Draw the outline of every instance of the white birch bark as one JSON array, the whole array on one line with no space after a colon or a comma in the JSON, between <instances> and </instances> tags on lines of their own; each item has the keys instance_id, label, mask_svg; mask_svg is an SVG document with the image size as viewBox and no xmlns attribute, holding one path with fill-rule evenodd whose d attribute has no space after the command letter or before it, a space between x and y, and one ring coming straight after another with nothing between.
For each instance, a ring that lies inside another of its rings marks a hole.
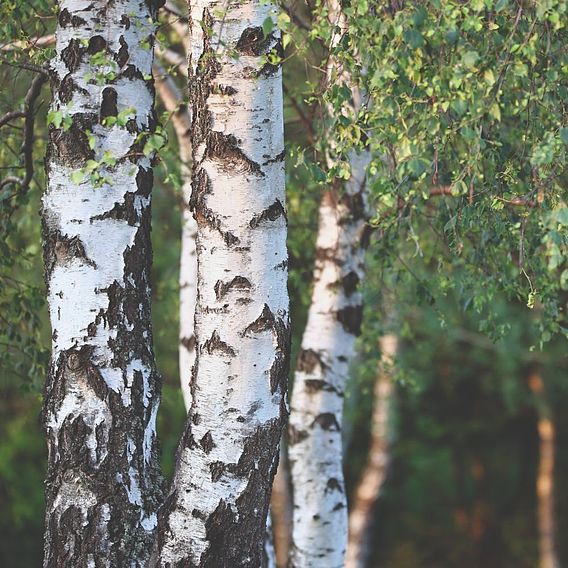
<instances>
[{"instance_id":1,"label":"white birch bark","mask_svg":"<svg viewBox=\"0 0 568 568\"><path fill-rule=\"evenodd\" d=\"M343 454L342 441L343 399L351 361L355 352L355 341L360 331L363 301L357 287L364 276L364 254L367 235L366 172L370 159L369 151L358 154L353 151L350 158L351 177L341 188L339 183L324 194L320 204L313 291L294 381L289 429L289 451L293 493L293 526L290 564L295 568L343 568L346 550L348 529L347 509L342 462ZM336 27L330 45L332 51L348 28L339 3L333 0L329 4L329 19ZM351 83L347 70L340 68L331 56L326 70L328 83L335 77L347 84ZM362 98L357 88L352 85L354 115L360 106Z\"/></svg>"},{"instance_id":2,"label":"white birch bark","mask_svg":"<svg viewBox=\"0 0 568 568\"><path fill-rule=\"evenodd\" d=\"M289 345L286 233L281 69L267 62L264 56L281 45L276 30L265 37L261 27L274 8L260 0L223 4L207 0L196 0L190 4L191 53L189 71L193 153L192 204L197 222L198 292L195 327L196 337L196 362L192 387L192 402L185 433L178 449L177 462L170 493L160 514L156 547L151 566L258 567L263 562L265 529L271 486L278 459L278 446L286 412L285 399Z\"/></svg>"},{"instance_id":3,"label":"white birch bark","mask_svg":"<svg viewBox=\"0 0 568 568\"><path fill-rule=\"evenodd\" d=\"M374 402L371 423L371 444L369 450L368 459L356 489L349 517L349 537L345 568L364 568L367 564L371 548L372 541L370 537L374 509L386 477L388 465L390 461L390 443L388 430L393 386L392 377L392 369L398 346L398 338L391 333L380 338L381 361L374 389Z\"/></svg>"},{"instance_id":4,"label":"white birch bark","mask_svg":"<svg viewBox=\"0 0 568 568\"><path fill-rule=\"evenodd\" d=\"M141 153L140 133L150 132L155 124L151 75L155 3L131 0L101 1L61 0L58 20L56 54L53 64L53 112L61 112L62 122L50 125L46 163L48 182L43 199L43 224L45 271L52 332L52 357L46 385L43 418L48 444L48 468L46 488L45 566L145 566L153 538L160 487L155 426L160 386L153 355L150 310L150 204L152 173L150 160ZM100 161L106 155L108 164L97 166L98 181L81 174L89 160ZM131 108L131 117L125 126L105 124L105 119Z\"/></svg>"},{"instance_id":5,"label":"white birch bark","mask_svg":"<svg viewBox=\"0 0 568 568\"><path fill-rule=\"evenodd\" d=\"M183 203L182 208L182 224L180 263L180 304L179 357L180 383L186 411L191 407L191 392L190 388L191 374L195 359L195 347L194 320L197 291L197 268L196 245L197 225L189 206L191 194L191 175L190 164L191 158L190 119L187 107L182 101L182 96L172 78L167 75L159 65L154 65L157 91L167 111L172 112L172 121L178 142L181 166L180 170L182 182Z\"/></svg>"}]
</instances>

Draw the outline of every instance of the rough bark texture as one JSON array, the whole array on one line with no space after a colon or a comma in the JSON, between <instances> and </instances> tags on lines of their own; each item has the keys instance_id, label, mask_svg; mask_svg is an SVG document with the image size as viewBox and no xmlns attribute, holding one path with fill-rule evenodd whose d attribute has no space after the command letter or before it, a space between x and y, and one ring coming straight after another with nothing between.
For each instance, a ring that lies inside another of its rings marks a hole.
<instances>
[{"instance_id":1,"label":"rough bark texture","mask_svg":"<svg viewBox=\"0 0 568 568\"><path fill-rule=\"evenodd\" d=\"M392 379L392 365L397 352L397 337L393 335L385 335L380 339L381 355L381 362L374 388L374 404L372 416L371 444L369 450L368 459L355 492L349 516L349 536L347 554L345 564L345 568L363 568L367 566L372 547L371 531L374 509L384 483L390 458L390 448L388 428L390 408L393 384Z\"/></svg>"},{"instance_id":2,"label":"rough bark texture","mask_svg":"<svg viewBox=\"0 0 568 568\"><path fill-rule=\"evenodd\" d=\"M554 483L555 445L555 425L551 418L551 411L545 395L543 382L537 370L533 369L529 377L529 386L535 397L538 413L539 460L536 491L537 497L538 530L539 542L539 568L559 568L560 564L557 553L556 541Z\"/></svg>"},{"instance_id":3,"label":"rough bark texture","mask_svg":"<svg viewBox=\"0 0 568 568\"><path fill-rule=\"evenodd\" d=\"M263 561L265 528L272 481L277 466L279 441L286 413L285 398L289 351L289 326L287 286L286 215L284 204L284 163L281 79L280 67L267 64L264 56L281 44L275 31L264 37L262 25L273 9L259 0L225 4L200 0L190 4L190 30L193 50L190 59L191 138L193 151L192 202L197 222L198 292L195 327L196 337L196 362L192 386L192 403L184 435L178 449L177 462L170 493L160 513L156 546L151 565L201 567L259 567Z\"/></svg>"},{"instance_id":4,"label":"rough bark texture","mask_svg":"<svg viewBox=\"0 0 568 568\"><path fill-rule=\"evenodd\" d=\"M43 199L43 224L45 271L53 341L50 371L46 382L43 421L48 443L48 469L46 485L46 523L44 567L76 566L87 567L145 566L156 525L160 488L155 428L161 382L155 368L150 315L150 204L152 173L150 159L140 153L139 134L153 129L153 85L150 79L156 3L130 0L101 1L61 0L57 33L57 54L53 64L53 108L66 118L60 128L50 125L46 163L48 183ZM117 161L113 166L98 166L98 181L86 175L82 182L74 176L90 160L99 161L105 153ZM105 125L102 121L128 108L134 109L126 127Z\"/></svg>"},{"instance_id":5,"label":"rough bark texture","mask_svg":"<svg viewBox=\"0 0 568 568\"><path fill-rule=\"evenodd\" d=\"M190 117L187 107L182 101L182 96L174 82L159 66L155 65L156 84L159 95L166 109L172 113L172 121L178 141L181 165L182 190L183 196L181 246L180 261L180 314L179 355L180 381L185 407L188 412L191 405L191 392L190 388L191 374L195 359L195 346L194 323L195 307L197 291L197 266L196 247L197 225L189 206L191 194L191 163Z\"/></svg>"}]
</instances>

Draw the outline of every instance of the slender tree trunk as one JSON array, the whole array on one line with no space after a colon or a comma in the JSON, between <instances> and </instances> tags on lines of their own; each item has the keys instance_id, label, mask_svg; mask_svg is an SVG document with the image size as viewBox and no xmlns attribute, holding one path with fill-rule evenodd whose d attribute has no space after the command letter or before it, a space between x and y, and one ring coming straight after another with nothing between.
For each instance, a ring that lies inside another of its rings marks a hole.
<instances>
[{"instance_id":1,"label":"slender tree trunk","mask_svg":"<svg viewBox=\"0 0 568 568\"><path fill-rule=\"evenodd\" d=\"M543 382L538 371L533 368L529 377L529 386L535 397L538 411L539 461L536 486L539 540L539 549L540 555L539 568L559 568L560 564L557 556L555 532L554 468L555 458L555 425L551 418L551 411L545 395Z\"/></svg>"},{"instance_id":2,"label":"slender tree trunk","mask_svg":"<svg viewBox=\"0 0 568 568\"><path fill-rule=\"evenodd\" d=\"M266 61L265 55L280 48L280 39L276 29L265 38L262 25L274 9L259 0L221 6L209 0L198 0L190 5L190 30L193 50L190 60L191 139L193 150L192 202L197 222L198 292L195 327L196 337L196 362L192 385L192 402L186 429L178 450L177 463L169 496L161 510L155 554L151 565L209 567L259 567L263 560L265 528L273 476L277 466L279 441L286 413L285 399L289 351L286 232L281 76L280 67Z\"/></svg>"},{"instance_id":3,"label":"slender tree trunk","mask_svg":"<svg viewBox=\"0 0 568 568\"><path fill-rule=\"evenodd\" d=\"M349 539L345 567L350 568L364 568L367 564L372 545L371 536L372 521L374 509L384 483L390 458L390 453L388 427L393 386L392 379L392 367L397 351L398 340L394 334L384 335L380 340L381 354L381 362L374 389L374 406L372 416L372 422L371 445L369 451L368 460L356 489L349 518Z\"/></svg>"},{"instance_id":4,"label":"slender tree trunk","mask_svg":"<svg viewBox=\"0 0 568 568\"><path fill-rule=\"evenodd\" d=\"M292 503L291 499L289 473L287 456L283 446L280 447L280 460L277 472L274 481L272 490L271 505L272 526L277 568L285 568L288 564L289 554L291 543L292 517Z\"/></svg>"},{"instance_id":5,"label":"slender tree trunk","mask_svg":"<svg viewBox=\"0 0 568 568\"><path fill-rule=\"evenodd\" d=\"M45 567L75 566L145 566L152 541L160 490L155 424L161 386L153 355L150 310L150 199L153 179L150 159L143 154L139 134L152 131L155 121L153 109L154 89L150 77L156 3L130 0L103 1L61 0L57 34L57 54L53 64L53 122L49 131L49 147L46 161L48 184L43 198L44 256L53 344L50 368L45 389L43 420L48 442L48 469L46 487ZM127 109L132 109L128 123L111 125L108 119ZM102 161L90 176L84 167Z\"/></svg>"},{"instance_id":6,"label":"slender tree trunk","mask_svg":"<svg viewBox=\"0 0 568 568\"><path fill-rule=\"evenodd\" d=\"M353 168L353 175L343 196L334 191L324 193L321 203L312 299L296 370L289 429L289 451L293 490L293 546L291 564L296 567L343 567L347 540L347 508L342 465L342 434L343 398L356 338L360 331L362 311L362 299L357 287L363 276L364 238L366 222L364 202L365 168Z\"/></svg>"},{"instance_id":7,"label":"slender tree trunk","mask_svg":"<svg viewBox=\"0 0 568 568\"><path fill-rule=\"evenodd\" d=\"M164 71L159 65L155 65L156 84L158 93L167 111L172 112L172 121L178 142L180 157L183 201L182 208L182 225L180 267L180 310L179 357L180 381L185 407L188 412L191 405L190 381L192 369L195 359L195 347L194 320L197 289L197 269L196 246L197 225L189 206L191 194L191 173L190 164L191 158L190 119L187 107L182 101L182 96L174 81Z\"/></svg>"}]
</instances>

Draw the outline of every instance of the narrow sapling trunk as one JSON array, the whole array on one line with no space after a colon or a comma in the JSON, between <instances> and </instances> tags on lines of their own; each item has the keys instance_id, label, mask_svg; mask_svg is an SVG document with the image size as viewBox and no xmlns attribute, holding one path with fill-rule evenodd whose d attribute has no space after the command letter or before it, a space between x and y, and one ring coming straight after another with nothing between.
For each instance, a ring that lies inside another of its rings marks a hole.
<instances>
[{"instance_id":1,"label":"narrow sapling trunk","mask_svg":"<svg viewBox=\"0 0 568 568\"><path fill-rule=\"evenodd\" d=\"M191 194L191 175L190 164L191 158L190 119L187 107L182 101L182 97L174 81L164 71L159 65L154 65L158 93L167 111L172 113L172 121L178 142L181 165L182 193L183 198L182 211L182 227L180 261L180 306L179 357L180 381L185 407L188 412L191 404L191 393L190 389L191 373L195 358L194 316L197 291L197 270L196 243L197 225L189 206Z\"/></svg>"},{"instance_id":2,"label":"narrow sapling trunk","mask_svg":"<svg viewBox=\"0 0 568 568\"><path fill-rule=\"evenodd\" d=\"M360 179L355 172L343 197L333 190L324 194L321 202L312 299L297 365L292 399L289 432L289 453L294 497L292 566L310 568L342 568L347 544L347 506L342 466L342 432L343 400L350 364L353 358L355 341L360 331L362 308L362 298L356 287L363 276L364 248L361 243L365 233L366 219L364 213L364 171Z\"/></svg>"},{"instance_id":3,"label":"narrow sapling trunk","mask_svg":"<svg viewBox=\"0 0 568 568\"><path fill-rule=\"evenodd\" d=\"M48 182L43 199L43 225L45 272L52 329L52 357L46 385L43 418L48 444L48 469L46 487L45 567L146 566L157 518L160 484L155 429L161 383L154 362L150 313L150 199L153 179L150 159L143 154L144 134L154 129L154 90L151 78L154 19L157 2L128 0L102 1L61 0L58 22L56 55L53 65L53 97L46 163Z\"/></svg>"},{"instance_id":4,"label":"narrow sapling trunk","mask_svg":"<svg viewBox=\"0 0 568 568\"><path fill-rule=\"evenodd\" d=\"M206 567L259 567L263 560L266 520L273 476L278 462L278 447L286 412L285 399L289 351L286 232L281 74L280 65L265 58L272 51L280 52L280 38L276 29L264 36L263 25L274 9L260 0L221 5L214 1L198 0L190 4L190 29L192 44L189 71L189 88L192 120L191 137L193 151L192 204L197 222L198 292L195 327L196 339L196 364L191 387L192 401L185 433L178 449L176 467L170 493L160 514L156 547L151 565Z\"/></svg>"},{"instance_id":5,"label":"narrow sapling trunk","mask_svg":"<svg viewBox=\"0 0 568 568\"><path fill-rule=\"evenodd\" d=\"M294 568L343 568L348 534L347 503L344 486L342 437L343 399L351 362L355 352L355 341L360 332L362 313L362 298L358 288L364 274L364 255L367 238L366 172L371 156L365 149L360 153L353 151L350 156L351 178L344 184L338 183L323 194L320 206L313 291L294 381L289 430L289 451L293 493L293 522L291 564ZM326 72L328 85L338 76L337 80L350 88L352 93L351 111L355 115L361 107L362 96L346 69L330 55ZM334 29L331 45L332 53L347 32L347 24L339 2L330 0L327 16ZM331 117L334 109L328 108L328 113Z\"/></svg>"},{"instance_id":6,"label":"narrow sapling trunk","mask_svg":"<svg viewBox=\"0 0 568 568\"><path fill-rule=\"evenodd\" d=\"M555 457L555 425L551 416L551 409L547 400L543 382L539 372L536 368L531 370L528 381L529 387L534 395L538 413L538 421L537 425L539 444L539 459L536 488L537 502L537 517L539 544L539 568L559 568L560 564L557 553L556 536L554 477Z\"/></svg>"},{"instance_id":7,"label":"narrow sapling trunk","mask_svg":"<svg viewBox=\"0 0 568 568\"><path fill-rule=\"evenodd\" d=\"M387 468L390 461L390 438L388 430L393 385L392 374L392 367L397 351L398 340L395 335L389 334L380 338L381 360L374 388L374 402L372 415L371 436L371 442L367 461L356 489L349 517L349 537L345 568L364 568L368 563L368 559L372 550L372 543L371 532L373 524L373 513L387 474Z\"/></svg>"}]
</instances>

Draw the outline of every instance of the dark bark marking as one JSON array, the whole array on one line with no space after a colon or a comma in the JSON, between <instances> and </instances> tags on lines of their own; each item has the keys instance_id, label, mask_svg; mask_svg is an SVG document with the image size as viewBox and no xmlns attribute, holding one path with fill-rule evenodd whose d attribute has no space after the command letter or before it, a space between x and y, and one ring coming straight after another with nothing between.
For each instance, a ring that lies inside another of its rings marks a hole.
<instances>
[{"instance_id":1,"label":"dark bark marking","mask_svg":"<svg viewBox=\"0 0 568 568\"><path fill-rule=\"evenodd\" d=\"M102 101L100 111L100 118L102 123L104 118L111 116L117 116L118 112L117 103L117 93L115 89L110 87L106 87L102 93Z\"/></svg>"},{"instance_id":2,"label":"dark bark marking","mask_svg":"<svg viewBox=\"0 0 568 568\"><path fill-rule=\"evenodd\" d=\"M220 280L215 283L214 289L217 300L221 300L229 291L234 290L243 291L252 289L252 283L246 278L242 276L236 276L229 282L223 282Z\"/></svg>"},{"instance_id":3,"label":"dark bark marking","mask_svg":"<svg viewBox=\"0 0 568 568\"><path fill-rule=\"evenodd\" d=\"M124 14L121 16L120 23L127 31L129 29L131 24L130 19L126 14Z\"/></svg>"},{"instance_id":4,"label":"dark bark marking","mask_svg":"<svg viewBox=\"0 0 568 568\"><path fill-rule=\"evenodd\" d=\"M127 62L130 56L129 53L128 45L123 36L121 35L119 39L120 48L119 49L115 56L115 60L121 69Z\"/></svg>"},{"instance_id":5,"label":"dark bark marking","mask_svg":"<svg viewBox=\"0 0 568 568\"><path fill-rule=\"evenodd\" d=\"M210 338L203 344L203 348L210 354L215 353L213 352L217 351L221 352L229 356L234 357L236 353L234 349L220 339L219 333L215 330Z\"/></svg>"},{"instance_id":6,"label":"dark bark marking","mask_svg":"<svg viewBox=\"0 0 568 568\"><path fill-rule=\"evenodd\" d=\"M334 478L330 478L327 482L326 487L326 493L329 489L329 491L338 491L342 493L344 492L344 490L341 483L340 483L338 479Z\"/></svg>"},{"instance_id":7,"label":"dark bark marking","mask_svg":"<svg viewBox=\"0 0 568 568\"><path fill-rule=\"evenodd\" d=\"M244 336L250 333L259 333L270 330L273 330L275 325L275 319L274 315L267 304L264 304L263 309L259 317L247 326L242 334Z\"/></svg>"},{"instance_id":8,"label":"dark bark marking","mask_svg":"<svg viewBox=\"0 0 568 568\"><path fill-rule=\"evenodd\" d=\"M360 279L355 271L351 271L342 278L342 286L344 291L347 296L351 296L357 289Z\"/></svg>"},{"instance_id":9,"label":"dark bark marking","mask_svg":"<svg viewBox=\"0 0 568 568\"><path fill-rule=\"evenodd\" d=\"M258 227L262 223L265 221L274 221L282 216L287 220L286 212L284 207L280 200L276 199L275 202L261 212L261 213L254 216L249 223L249 226L254 229Z\"/></svg>"},{"instance_id":10,"label":"dark bark marking","mask_svg":"<svg viewBox=\"0 0 568 568\"><path fill-rule=\"evenodd\" d=\"M61 27L65 27L70 24L74 27L78 27L87 24L86 20L76 15L71 15L67 9L63 9L60 13L58 18L58 22Z\"/></svg>"},{"instance_id":11,"label":"dark bark marking","mask_svg":"<svg viewBox=\"0 0 568 568\"><path fill-rule=\"evenodd\" d=\"M298 371L308 374L312 374L318 366L322 371L328 368L328 365L324 363L322 356L317 352L311 349L302 349L298 357L297 368Z\"/></svg>"},{"instance_id":12,"label":"dark bark marking","mask_svg":"<svg viewBox=\"0 0 568 568\"><path fill-rule=\"evenodd\" d=\"M81 44L80 40L74 38L69 41L68 45L61 53L61 58L70 72L74 72L79 66L82 60L83 56L85 52L85 48Z\"/></svg>"},{"instance_id":13,"label":"dark bark marking","mask_svg":"<svg viewBox=\"0 0 568 568\"><path fill-rule=\"evenodd\" d=\"M183 337L179 340L181 344L186 350L191 351L194 349L196 341L195 335L191 335L190 337Z\"/></svg>"},{"instance_id":14,"label":"dark bark marking","mask_svg":"<svg viewBox=\"0 0 568 568\"><path fill-rule=\"evenodd\" d=\"M294 445L303 441L309 437L309 433L304 430L300 430L296 428L290 424L288 428L288 435L289 441L288 439L290 445Z\"/></svg>"},{"instance_id":15,"label":"dark bark marking","mask_svg":"<svg viewBox=\"0 0 568 568\"><path fill-rule=\"evenodd\" d=\"M238 141L234 135L228 135L215 131L210 131L208 135L208 141L206 155L211 159L218 162L222 169L234 173L252 173L261 177L265 176L259 164L251 159L239 148Z\"/></svg>"},{"instance_id":16,"label":"dark bark marking","mask_svg":"<svg viewBox=\"0 0 568 568\"><path fill-rule=\"evenodd\" d=\"M209 454L215 446L214 442L213 441L212 435L210 431L209 431L200 439L200 444L206 454Z\"/></svg>"},{"instance_id":17,"label":"dark bark marking","mask_svg":"<svg viewBox=\"0 0 568 568\"><path fill-rule=\"evenodd\" d=\"M218 94L226 96L231 96L237 94L238 91L233 87L228 85L218 84L213 84L211 88L211 94Z\"/></svg>"},{"instance_id":18,"label":"dark bark marking","mask_svg":"<svg viewBox=\"0 0 568 568\"><path fill-rule=\"evenodd\" d=\"M73 115L73 123L67 131L50 127L49 135L51 143L50 152L51 156L58 162L71 168L79 168L83 167L86 161L94 158L94 152L89 146L89 142L85 130L90 129L98 120L98 115Z\"/></svg>"},{"instance_id":19,"label":"dark bark marking","mask_svg":"<svg viewBox=\"0 0 568 568\"><path fill-rule=\"evenodd\" d=\"M268 157L270 156L264 156L268 158L267 159L262 165L264 166L272 163L276 163L284 161L286 153L286 152L285 148L284 150L272 158Z\"/></svg>"},{"instance_id":20,"label":"dark bark marking","mask_svg":"<svg viewBox=\"0 0 568 568\"><path fill-rule=\"evenodd\" d=\"M341 429L334 413L321 413L313 420L312 427L318 424L323 430L332 431L340 431Z\"/></svg>"},{"instance_id":21,"label":"dark bark marking","mask_svg":"<svg viewBox=\"0 0 568 568\"><path fill-rule=\"evenodd\" d=\"M273 37L271 33L265 37L262 27L258 26L254 26L244 29L235 47L236 50L243 55L254 56L259 56L265 54L270 46Z\"/></svg>"},{"instance_id":22,"label":"dark bark marking","mask_svg":"<svg viewBox=\"0 0 568 568\"><path fill-rule=\"evenodd\" d=\"M348 306L337 311L337 318L347 332L357 336L361 333L362 316L363 312L362 305L358 305L356 306Z\"/></svg>"},{"instance_id":23,"label":"dark bark marking","mask_svg":"<svg viewBox=\"0 0 568 568\"><path fill-rule=\"evenodd\" d=\"M344 396L338 389L324 380L316 379L306 379L304 382L305 387L307 392L311 394L316 393L320 391L329 392L334 392L340 396Z\"/></svg>"},{"instance_id":24,"label":"dark bark marking","mask_svg":"<svg viewBox=\"0 0 568 568\"><path fill-rule=\"evenodd\" d=\"M98 35L93 35L89 40L87 51L91 56L97 53L105 50L107 46L107 42L102 36Z\"/></svg>"}]
</instances>

